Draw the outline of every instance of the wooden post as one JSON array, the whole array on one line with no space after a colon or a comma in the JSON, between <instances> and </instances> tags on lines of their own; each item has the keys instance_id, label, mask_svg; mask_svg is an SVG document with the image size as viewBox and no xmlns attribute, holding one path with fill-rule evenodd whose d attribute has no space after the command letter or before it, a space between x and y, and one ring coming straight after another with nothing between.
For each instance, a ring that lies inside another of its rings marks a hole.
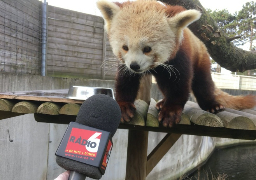
<instances>
[{"instance_id":1,"label":"wooden post","mask_svg":"<svg viewBox=\"0 0 256 180\"><path fill-rule=\"evenodd\" d=\"M147 157L148 139L148 132L146 131L133 130L129 130L128 137L127 159L126 170L126 180L145 180L147 175L146 172ZM140 86L140 88L136 99L140 99L148 103L149 105L150 99L150 92L152 81L152 77L151 75L149 76L144 76L141 81Z\"/></svg>"},{"instance_id":2,"label":"wooden post","mask_svg":"<svg viewBox=\"0 0 256 180\"><path fill-rule=\"evenodd\" d=\"M148 131L129 130L128 137L127 159L126 172L126 180L145 180L147 175L146 172L147 156L148 138Z\"/></svg>"}]
</instances>

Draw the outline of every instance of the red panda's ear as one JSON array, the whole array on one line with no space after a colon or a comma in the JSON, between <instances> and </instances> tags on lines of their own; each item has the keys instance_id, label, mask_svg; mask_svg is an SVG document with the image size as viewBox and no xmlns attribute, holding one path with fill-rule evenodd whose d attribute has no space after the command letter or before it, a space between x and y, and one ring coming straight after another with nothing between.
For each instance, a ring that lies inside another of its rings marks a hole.
<instances>
[{"instance_id":1,"label":"red panda's ear","mask_svg":"<svg viewBox=\"0 0 256 180\"><path fill-rule=\"evenodd\" d=\"M183 11L173 17L168 18L168 22L170 26L180 29L184 29L185 28L192 23L197 20L201 17L201 13L199 11L195 10L185 10L187 11Z\"/></svg>"},{"instance_id":2,"label":"red panda's ear","mask_svg":"<svg viewBox=\"0 0 256 180\"><path fill-rule=\"evenodd\" d=\"M120 9L121 8L117 5L115 3L104 0L101 0L97 1L97 6L98 8L101 12L105 21L106 30L108 31L111 25L111 23L113 18Z\"/></svg>"}]
</instances>

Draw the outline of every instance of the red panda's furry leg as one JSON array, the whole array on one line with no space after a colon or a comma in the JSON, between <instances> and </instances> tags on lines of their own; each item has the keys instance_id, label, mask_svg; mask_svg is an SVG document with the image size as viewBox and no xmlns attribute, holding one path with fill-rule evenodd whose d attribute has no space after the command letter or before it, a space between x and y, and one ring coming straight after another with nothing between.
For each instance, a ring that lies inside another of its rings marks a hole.
<instances>
[{"instance_id":1,"label":"red panda's furry leg","mask_svg":"<svg viewBox=\"0 0 256 180\"><path fill-rule=\"evenodd\" d=\"M175 124L179 123L181 119L181 114L185 104L187 102L191 86L191 82L192 70L190 63L191 63L186 54L182 50L177 53L176 58L165 63L165 66L160 66L156 67L152 72L155 77L160 90L161 90L165 98L156 105L159 110L160 108L159 117L158 115L159 121L162 121L163 126L167 127L167 126L171 127ZM169 70L164 67L166 66L175 67L171 75Z\"/></svg>"},{"instance_id":2,"label":"red panda's furry leg","mask_svg":"<svg viewBox=\"0 0 256 180\"><path fill-rule=\"evenodd\" d=\"M124 70L124 65L119 67L118 73L116 77L116 82L115 86L116 94L116 100L120 107L122 115L121 120L121 122L125 122L123 121L129 122L133 116L135 112L136 109L134 105L134 102L138 92L140 83L141 75L136 73L130 74L132 73L127 71L129 70Z\"/></svg>"},{"instance_id":3,"label":"red panda's furry leg","mask_svg":"<svg viewBox=\"0 0 256 180\"><path fill-rule=\"evenodd\" d=\"M215 86L211 76L210 69L210 61L207 55L206 56L207 59L201 60L201 64L194 70L194 76L192 82L192 89L195 96L199 105L203 110L208 111L212 113L216 113L223 110L225 107L217 101L214 94L215 88Z\"/></svg>"}]
</instances>

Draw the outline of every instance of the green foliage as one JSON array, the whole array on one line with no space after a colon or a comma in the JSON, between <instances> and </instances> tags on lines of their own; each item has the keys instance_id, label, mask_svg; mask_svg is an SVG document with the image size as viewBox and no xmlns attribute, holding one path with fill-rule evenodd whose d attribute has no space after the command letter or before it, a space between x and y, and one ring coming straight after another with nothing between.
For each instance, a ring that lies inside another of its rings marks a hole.
<instances>
[{"instance_id":1,"label":"green foliage","mask_svg":"<svg viewBox=\"0 0 256 180\"><path fill-rule=\"evenodd\" d=\"M225 34L228 38L234 38L233 42L235 46L243 45L246 43L250 44L249 50L251 51L255 51L256 47L254 46L253 45L253 41L256 40L256 2L252 1L244 4L241 10L233 14L230 13L227 9L221 10L217 10L213 11L208 9L207 11L216 22L218 26ZM256 74L256 70L249 70L242 73L236 73L239 75L250 75L255 76Z\"/></svg>"},{"instance_id":2,"label":"green foliage","mask_svg":"<svg viewBox=\"0 0 256 180\"><path fill-rule=\"evenodd\" d=\"M207 10L211 15L212 17L217 23L221 30L225 33L227 37L232 38L240 36L242 36L238 39L236 39L232 42L236 45L242 45L248 42L250 43L250 49L251 51L253 46L252 44L254 39L255 41L256 37L256 2L251 1L253 2L248 2L244 4L241 10L233 14L232 14L227 10L226 9L222 10L214 10L216 11Z\"/></svg>"}]
</instances>

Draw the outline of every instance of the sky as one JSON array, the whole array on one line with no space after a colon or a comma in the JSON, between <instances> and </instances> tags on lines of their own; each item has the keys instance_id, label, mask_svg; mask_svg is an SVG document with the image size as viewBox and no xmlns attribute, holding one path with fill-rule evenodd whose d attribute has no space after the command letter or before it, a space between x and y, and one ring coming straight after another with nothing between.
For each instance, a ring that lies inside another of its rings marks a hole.
<instances>
[{"instance_id":1,"label":"sky","mask_svg":"<svg viewBox=\"0 0 256 180\"><path fill-rule=\"evenodd\" d=\"M100 13L97 8L96 5L97 0L45 0L47 1L49 5L51 5L77 11L95 15L100 15ZM219 10L223 9L227 9L230 13L233 13L241 9L243 4L247 3L245 2L255 1L256 1L256 0L199 0L204 7L205 8L211 9L214 10L219 9ZM122 2L127 0L111 0L109 1Z\"/></svg>"}]
</instances>

